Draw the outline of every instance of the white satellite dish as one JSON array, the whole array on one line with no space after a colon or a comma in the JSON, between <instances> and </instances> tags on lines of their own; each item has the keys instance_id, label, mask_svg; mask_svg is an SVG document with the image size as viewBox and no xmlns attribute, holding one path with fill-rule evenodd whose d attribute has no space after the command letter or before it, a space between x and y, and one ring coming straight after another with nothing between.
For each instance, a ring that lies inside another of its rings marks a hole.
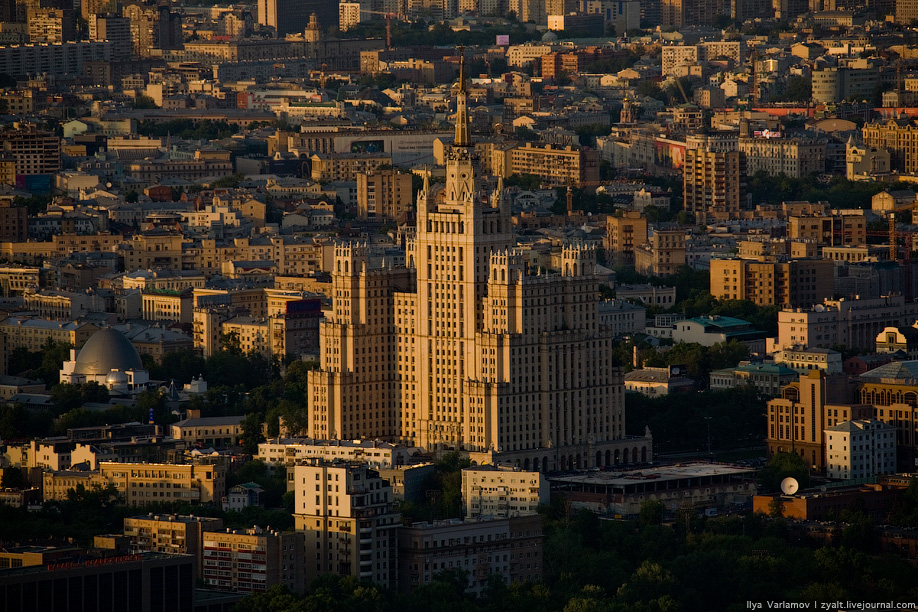
<instances>
[{"instance_id":1,"label":"white satellite dish","mask_svg":"<svg viewBox=\"0 0 918 612\"><path fill-rule=\"evenodd\" d=\"M783 479L780 486L782 491L786 495L793 495L798 491L799 487L797 480L791 477L786 477L788 478Z\"/></svg>"}]
</instances>

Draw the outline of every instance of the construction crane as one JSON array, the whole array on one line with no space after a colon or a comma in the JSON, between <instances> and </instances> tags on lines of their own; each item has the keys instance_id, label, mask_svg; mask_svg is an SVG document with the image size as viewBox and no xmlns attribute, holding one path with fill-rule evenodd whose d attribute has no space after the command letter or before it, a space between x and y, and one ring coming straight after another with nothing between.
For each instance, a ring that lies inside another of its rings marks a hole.
<instances>
[{"instance_id":1,"label":"construction crane","mask_svg":"<svg viewBox=\"0 0 918 612\"><path fill-rule=\"evenodd\" d=\"M390 12L384 12L368 10L361 8L359 12L363 14L380 15L384 17L386 24L386 50L392 49L391 36L391 20L396 17L396 13Z\"/></svg>"}]
</instances>

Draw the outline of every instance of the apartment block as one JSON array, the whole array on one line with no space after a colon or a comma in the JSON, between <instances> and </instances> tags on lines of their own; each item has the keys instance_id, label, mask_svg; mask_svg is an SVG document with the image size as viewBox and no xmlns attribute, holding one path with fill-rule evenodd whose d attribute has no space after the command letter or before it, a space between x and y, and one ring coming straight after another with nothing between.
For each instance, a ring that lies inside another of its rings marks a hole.
<instances>
[{"instance_id":1,"label":"apartment block","mask_svg":"<svg viewBox=\"0 0 918 612\"><path fill-rule=\"evenodd\" d=\"M626 211L620 216L608 216L606 224L606 235L604 245L613 266L635 266L635 247L645 244L648 234L648 223L646 217L641 213L633 211Z\"/></svg>"},{"instance_id":2,"label":"apartment block","mask_svg":"<svg viewBox=\"0 0 918 612\"><path fill-rule=\"evenodd\" d=\"M23 127L18 129L10 129L0 132L0 140L3 144L3 150L6 155L16 160L16 172L21 175L52 174L60 170L60 140L54 133L36 129L31 127Z\"/></svg>"},{"instance_id":3,"label":"apartment block","mask_svg":"<svg viewBox=\"0 0 918 612\"><path fill-rule=\"evenodd\" d=\"M826 171L827 144L823 141L777 138L740 138L738 142L739 151L745 154L748 174L752 174L761 171L771 176L785 175L794 178L805 178L816 173L821 174Z\"/></svg>"},{"instance_id":4,"label":"apartment block","mask_svg":"<svg viewBox=\"0 0 918 612\"><path fill-rule=\"evenodd\" d=\"M657 276L666 276L674 274L681 268L686 265L686 231L680 227L673 229L654 229L648 241L635 249L635 268L641 274Z\"/></svg>"},{"instance_id":5,"label":"apartment block","mask_svg":"<svg viewBox=\"0 0 918 612\"><path fill-rule=\"evenodd\" d=\"M599 180L599 151L572 146L536 145L527 142L524 146L515 148L511 152L510 174L530 174L539 177L543 183L553 186L568 186L585 188L596 185Z\"/></svg>"},{"instance_id":6,"label":"apartment block","mask_svg":"<svg viewBox=\"0 0 918 612\"><path fill-rule=\"evenodd\" d=\"M311 158L311 177L313 181L321 182L344 181L356 181L359 174L376 171L380 166L393 164L391 155L380 153L331 153L327 154L314 154Z\"/></svg>"},{"instance_id":7,"label":"apartment block","mask_svg":"<svg viewBox=\"0 0 918 612\"><path fill-rule=\"evenodd\" d=\"M393 588L398 584L397 561L399 514L394 510L392 487L364 463L329 462L316 459L293 466L295 500L294 515L296 530L305 534L304 572L306 583L310 583L320 574L333 573L370 581L388 588Z\"/></svg>"},{"instance_id":8,"label":"apartment block","mask_svg":"<svg viewBox=\"0 0 918 612\"><path fill-rule=\"evenodd\" d=\"M196 574L200 580L203 576L203 535L205 531L217 531L223 528L223 521L219 518L180 515L156 514L150 514L124 518L123 532L130 540L132 550L192 555L195 559Z\"/></svg>"},{"instance_id":9,"label":"apartment block","mask_svg":"<svg viewBox=\"0 0 918 612\"><path fill-rule=\"evenodd\" d=\"M301 461L313 458L318 458L328 461L360 461L374 469L395 467L408 464L413 454L420 450L413 447L376 440L317 440L305 438L276 438L259 444L257 458L268 463L292 466ZM293 473L288 471L288 482L293 483Z\"/></svg>"},{"instance_id":10,"label":"apartment block","mask_svg":"<svg viewBox=\"0 0 918 612\"><path fill-rule=\"evenodd\" d=\"M775 305L794 307L810 307L832 297L834 292L834 261L819 259L794 259L782 261L766 258L756 261L733 258L735 259L711 259L710 291L715 298L723 300L748 300L760 306Z\"/></svg>"},{"instance_id":11,"label":"apartment block","mask_svg":"<svg viewBox=\"0 0 918 612\"><path fill-rule=\"evenodd\" d=\"M304 533L268 531L256 526L245 530L204 531L203 535L202 568L204 582L211 587L243 593L261 593L276 585L284 585L296 594L303 594L307 586L304 575L304 564L308 562L304 556Z\"/></svg>"},{"instance_id":12,"label":"apartment block","mask_svg":"<svg viewBox=\"0 0 918 612\"><path fill-rule=\"evenodd\" d=\"M862 139L866 147L871 147L880 150L885 149L889 151L891 169L903 173L913 173L918 172L918 128L913 121L906 119L888 119L890 120L869 123L865 123L862 129Z\"/></svg>"},{"instance_id":13,"label":"apartment block","mask_svg":"<svg viewBox=\"0 0 918 612\"><path fill-rule=\"evenodd\" d=\"M696 220L703 221L707 219L729 219L734 217L747 205L746 184L747 169L744 155L737 151L711 151L700 149L686 149L683 181L685 210L695 215Z\"/></svg>"},{"instance_id":14,"label":"apartment block","mask_svg":"<svg viewBox=\"0 0 918 612\"><path fill-rule=\"evenodd\" d=\"M0 331L5 339L5 351L10 352L18 348L23 348L32 352L40 351L43 344L49 340L61 343L77 348L81 347L99 328L91 323L80 323L68 321L54 321L32 317L17 316L4 319L0 324Z\"/></svg>"},{"instance_id":15,"label":"apartment block","mask_svg":"<svg viewBox=\"0 0 918 612\"><path fill-rule=\"evenodd\" d=\"M867 220L862 211L836 211L832 212L795 215L788 215L786 233L789 240L813 242L818 245L835 246L859 246L867 244Z\"/></svg>"},{"instance_id":16,"label":"apartment block","mask_svg":"<svg viewBox=\"0 0 918 612\"><path fill-rule=\"evenodd\" d=\"M846 480L850 479L871 478L879 474L890 474L896 472L896 428L883 422L871 419L845 421L825 430L825 444L827 457L826 468L826 477Z\"/></svg>"},{"instance_id":17,"label":"apartment block","mask_svg":"<svg viewBox=\"0 0 918 612\"><path fill-rule=\"evenodd\" d=\"M477 468L469 468L462 470L462 493L466 519L486 517L503 518L537 515L539 505L549 503L549 491L547 479L539 472L523 471L515 467L499 466L484 466Z\"/></svg>"},{"instance_id":18,"label":"apartment block","mask_svg":"<svg viewBox=\"0 0 918 612\"><path fill-rule=\"evenodd\" d=\"M358 173L356 177L357 183L357 195L358 217L362 220L397 220L405 213L412 209L413 201L412 176L410 173L401 173L394 169Z\"/></svg>"},{"instance_id":19,"label":"apartment block","mask_svg":"<svg viewBox=\"0 0 918 612\"><path fill-rule=\"evenodd\" d=\"M225 494L225 465L130 463L101 462L99 471L87 472L47 471L43 473L43 492L45 501L67 499L68 491L81 484L87 488L97 485L113 485L131 506L140 506L150 503L179 502L213 504L219 506Z\"/></svg>"}]
</instances>

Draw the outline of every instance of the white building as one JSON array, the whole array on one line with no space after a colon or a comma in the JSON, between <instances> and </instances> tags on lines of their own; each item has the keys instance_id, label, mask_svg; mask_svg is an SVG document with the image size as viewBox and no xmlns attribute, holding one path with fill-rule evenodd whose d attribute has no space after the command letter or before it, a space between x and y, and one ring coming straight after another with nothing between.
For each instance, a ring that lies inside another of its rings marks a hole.
<instances>
[{"instance_id":1,"label":"white building","mask_svg":"<svg viewBox=\"0 0 918 612\"><path fill-rule=\"evenodd\" d=\"M646 308L621 299L603 300L599 305L599 325L609 327L615 336L642 332L646 325Z\"/></svg>"},{"instance_id":2,"label":"white building","mask_svg":"<svg viewBox=\"0 0 918 612\"><path fill-rule=\"evenodd\" d=\"M774 356L775 363L780 364L802 373L815 369L822 370L829 374L837 374L843 372L843 365L842 354L835 350L824 348L806 348L796 349L790 348L777 351Z\"/></svg>"},{"instance_id":3,"label":"white building","mask_svg":"<svg viewBox=\"0 0 918 612\"><path fill-rule=\"evenodd\" d=\"M868 419L844 422L824 430L826 455L826 474L828 478L845 479L869 478L879 474L896 473L896 428L880 421Z\"/></svg>"},{"instance_id":4,"label":"white building","mask_svg":"<svg viewBox=\"0 0 918 612\"><path fill-rule=\"evenodd\" d=\"M538 505L549 503L549 487L547 479L540 472L522 471L517 468L498 466L482 466L462 470L462 487L466 518L474 518L486 516L500 518L534 515L538 513Z\"/></svg>"},{"instance_id":5,"label":"white building","mask_svg":"<svg viewBox=\"0 0 918 612\"><path fill-rule=\"evenodd\" d=\"M373 468L389 468L409 464L412 456L420 452L418 448L374 440L322 440L303 438L275 438L259 444L257 458L271 464L293 465L303 460L315 458L331 461L337 460L362 462Z\"/></svg>"},{"instance_id":6,"label":"white building","mask_svg":"<svg viewBox=\"0 0 918 612\"><path fill-rule=\"evenodd\" d=\"M137 394L147 389L149 382L149 373L144 368L138 351L124 335L111 327L100 330L87 340L82 349L71 349L71 359L64 362L60 371L60 383L80 384L93 381L103 385L113 394Z\"/></svg>"}]
</instances>

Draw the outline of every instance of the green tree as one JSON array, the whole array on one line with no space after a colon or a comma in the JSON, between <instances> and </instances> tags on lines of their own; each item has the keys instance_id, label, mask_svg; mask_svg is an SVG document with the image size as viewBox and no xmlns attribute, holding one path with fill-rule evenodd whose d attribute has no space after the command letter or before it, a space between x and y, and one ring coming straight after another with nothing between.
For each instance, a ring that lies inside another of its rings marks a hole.
<instances>
[{"instance_id":1,"label":"green tree","mask_svg":"<svg viewBox=\"0 0 918 612\"><path fill-rule=\"evenodd\" d=\"M244 452L253 455L257 454L258 450L258 444L265 441L265 437L262 433L262 421L261 416L257 413L252 412L246 415L241 424L242 434L242 447Z\"/></svg>"},{"instance_id":2,"label":"green tree","mask_svg":"<svg viewBox=\"0 0 918 612\"><path fill-rule=\"evenodd\" d=\"M136 96L133 107L136 109L155 109L159 108L152 97L145 95Z\"/></svg>"},{"instance_id":3,"label":"green tree","mask_svg":"<svg viewBox=\"0 0 918 612\"><path fill-rule=\"evenodd\" d=\"M783 479L789 477L795 478L802 489L809 486L809 473L807 465L803 458L795 453L777 452L761 471L759 477L760 482L767 492L778 492Z\"/></svg>"},{"instance_id":4,"label":"green tree","mask_svg":"<svg viewBox=\"0 0 918 612\"><path fill-rule=\"evenodd\" d=\"M657 500L647 500L641 504L639 516L639 521L642 526L653 525L659 525L663 522L665 507L663 503Z\"/></svg>"}]
</instances>

